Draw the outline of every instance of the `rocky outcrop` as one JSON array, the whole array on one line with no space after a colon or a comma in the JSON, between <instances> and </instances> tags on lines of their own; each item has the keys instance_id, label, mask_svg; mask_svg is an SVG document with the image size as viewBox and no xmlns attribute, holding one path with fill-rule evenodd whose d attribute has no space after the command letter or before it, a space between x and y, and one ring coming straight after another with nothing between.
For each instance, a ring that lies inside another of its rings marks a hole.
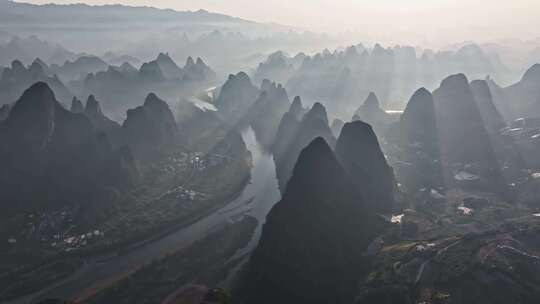
<instances>
[{"instance_id":1,"label":"rocky outcrop","mask_svg":"<svg viewBox=\"0 0 540 304\"><path fill-rule=\"evenodd\" d=\"M335 151L338 159L345 170L352 178L357 188L361 190L365 201L371 210L383 213L392 213L394 206L394 192L396 183L394 177L393 170L388 164L385 157L380 148L377 137L370 125L361 121L357 121L345 124L337 141Z\"/></svg>"},{"instance_id":2,"label":"rocky outcrop","mask_svg":"<svg viewBox=\"0 0 540 304\"><path fill-rule=\"evenodd\" d=\"M358 283L365 269L365 262L362 254L377 229L371 225L359 188L340 165L329 146L324 139L319 137L314 140L301 152L286 190L281 200L272 209L267 217L260 240L250 259L242 279L241 289L236 293L241 298L238 303L349 303L353 300Z\"/></svg>"},{"instance_id":3,"label":"rocky outcrop","mask_svg":"<svg viewBox=\"0 0 540 304\"><path fill-rule=\"evenodd\" d=\"M474 98L482 119L484 123L486 130L490 134L499 134L501 130L507 126L503 118L495 106L493 102L492 95L490 91L489 87L486 81L482 80L475 80L470 83L471 90L473 94Z\"/></svg>"},{"instance_id":4,"label":"rocky outcrop","mask_svg":"<svg viewBox=\"0 0 540 304\"><path fill-rule=\"evenodd\" d=\"M172 59L168 54L164 53L160 53L154 62L158 65L165 79L181 79L183 75L183 71L182 70Z\"/></svg>"},{"instance_id":5,"label":"rocky outcrop","mask_svg":"<svg viewBox=\"0 0 540 304\"><path fill-rule=\"evenodd\" d=\"M289 112L290 113L296 117L297 119L301 119L301 118L307 111L307 109L303 106L301 98L299 96L295 96L291 105Z\"/></svg>"},{"instance_id":6,"label":"rocky outcrop","mask_svg":"<svg viewBox=\"0 0 540 304\"><path fill-rule=\"evenodd\" d=\"M77 80L83 78L88 74L107 70L108 64L101 59L95 56L82 56L72 61L67 61L61 66L53 65L48 68L49 73L59 75L59 77L65 81Z\"/></svg>"},{"instance_id":7,"label":"rocky outcrop","mask_svg":"<svg viewBox=\"0 0 540 304\"><path fill-rule=\"evenodd\" d=\"M447 183L463 182L463 178L458 178L461 171L474 175L477 182L490 189L499 191L505 186L501 179L500 170L489 137L471 89L466 77L462 74L457 74L446 78L434 93L435 107L441 150L442 165Z\"/></svg>"},{"instance_id":8,"label":"rocky outcrop","mask_svg":"<svg viewBox=\"0 0 540 304\"><path fill-rule=\"evenodd\" d=\"M183 68L183 81L203 81L212 80L216 79L216 74L202 59L198 57L195 63L192 57L188 57L185 64Z\"/></svg>"},{"instance_id":9,"label":"rocky outcrop","mask_svg":"<svg viewBox=\"0 0 540 304\"><path fill-rule=\"evenodd\" d=\"M442 178L440 159L440 147L433 96L430 92L423 88L416 91L411 98L406 106L405 110L396 126L396 134L395 143L398 147L397 157L399 161L395 164L396 172L399 181L403 183L409 190L415 191L423 188L428 189L436 189L444 185Z\"/></svg>"},{"instance_id":10,"label":"rocky outcrop","mask_svg":"<svg viewBox=\"0 0 540 304\"><path fill-rule=\"evenodd\" d=\"M367 98L364 103L360 106L354 114L352 120L360 120L365 122L373 126L373 127L379 135L385 134L390 124L390 118L386 112L381 108L379 100L374 92L370 92Z\"/></svg>"},{"instance_id":11,"label":"rocky outcrop","mask_svg":"<svg viewBox=\"0 0 540 304\"><path fill-rule=\"evenodd\" d=\"M240 119L244 119L244 116L248 114L249 109L252 107L260 93L258 89L253 85L248 75L243 72L241 72L235 75L229 75L228 79L222 87L218 96L215 102L215 105L218 109L219 114L225 119L223 120L233 124L237 123Z\"/></svg>"},{"instance_id":12,"label":"rocky outcrop","mask_svg":"<svg viewBox=\"0 0 540 304\"><path fill-rule=\"evenodd\" d=\"M296 133L301 120L304 114L304 110L301 99L297 95L294 99L288 111L284 114L280 121L272 149L273 154L275 159L280 159L289 147Z\"/></svg>"},{"instance_id":13,"label":"rocky outcrop","mask_svg":"<svg viewBox=\"0 0 540 304\"><path fill-rule=\"evenodd\" d=\"M293 74L295 69L293 65L287 61L291 61L283 52L279 51L269 55L265 62L260 63L255 71L253 75L253 80L257 83L261 83L265 79L270 79L279 82L285 83Z\"/></svg>"},{"instance_id":14,"label":"rocky outcrop","mask_svg":"<svg viewBox=\"0 0 540 304\"><path fill-rule=\"evenodd\" d=\"M87 100L86 105L84 111L85 116L89 119L92 124L97 131L102 132L106 134L113 145L113 146L117 146L122 140L121 127L118 123L114 121L109 118L102 112L100 104L93 95L90 95Z\"/></svg>"},{"instance_id":15,"label":"rocky outcrop","mask_svg":"<svg viewBox=\"0 0 540 304\"><path fill-rule=\"evenodd\" d=\"M139 71L139 77L146 81L155 82L161 82L165 80L166 79L160 66L157 62L158 61L151 61L153 62L144 63L141 67Z\"/></svg>"},{"instance_id":16,"label":"rocky outcrop","mask_svg":"<svg viewBox=\"0 0 540 304\"><path fill-rule=\"evenodd\" d=\"M12 62L10 67L4 69L0 77L0 104L14 103L22 94L30 86L37 82L44 82L55 92L56 98L63 102L68 102L73 96L60 80L57 76L48 76L41 65L35 61L27 69L20 61L16 60Z\"/></svg>"},{"instance_id":17,"label":"rocky outcrop","mask_svg":"<svg viewBox=\"0 0 540 304\"><path fill-rule=\"evenodd\" d=\"M332 133L328 124L328 120L325 107L319 103L315 103L313 106L303 117L295 129L295 119L294 115L290 115L286 120L282 120L282 123L294 128L288 131L292 134L283 139L278 137L277 141L276 152L274 156L276 164L276 174L281 191L284 192L288 181L291 176L294 166L302 149L317 137L322 137L331 147L335 147L335 138ZM285 131L285 125L278 128Z\"/></svg>"},{"instance_id":18,"label":"rocky outcrop","mask_svg":"<svg viewBox=\"0 0 540 304\"><path fill-rule=\"evenodd\" d=\"M257 100L248 113L248 119L256 135L259 142L268 150L270 150L276 138L280 122L283 116L291 106L287 93L283 87L274 83L270 83L265 87L260 88L262 92Z\"/></svg>"},{"instance_id":19,"label":"rocky outcrop","mask_svg":"<svg viewBox=\"0 0 540 304\"><path fill-rule=\"evenodd\" d=\"M520 81L504 89L508 104L515 116L513 119L524 117L528 118L533 117L540 117L540 86L537 84L540 83L540 64L535 64L527 70Z\"/></svg>"},{"instance_id":20,"label":"rocky outcrop","mask_svg":"<svg viewBox=\"0 0 540 304\"><path fill-rule=\"evenodd\" d=\"M503 118L505 122L509 122L518 118L518 116L514 111L514 110L509 102L508 98L506 94L506 90L497 84L494 80L487 76L485 80L489 88L489 90L492 96L492 100L497 110Z\"/></svg>"},{"instance_id":21,"label":"rocky outcrop","mask_svg":"<svg viewBox=\"0 0 540 304\"><path fill-rule=\"evenodd\" d=\"M85 115L73 113L63 108L56 99L54 94L46 83L38 82L25 91L21 97L15 104L7 119L0 124L0 156L5 163L0 178L0 187L10 190L1 192L0 201L13 203L7 210L45 206L69 205L73 203L83 203L97 197L105 187L122 188L129 186L134 179L129 175L137 171L134 162L127 156L127 152L114 150L111 146L106 135L99 133Z\"/></svg>"},{"instance_id":22,"label":"rocky outcrop","mask_svg":"<svg viewBox=\"0 0 540 304\"><path fill-rule=\"evenodd\" d=\"M143 105L136 108L128 110L127 117L122 126L126 142L132 149L137 158L147 159L156 157L165 153L178 144L179 134L175 119L167 103L159 98L151 92L147 97Z\"/></svg>"},{"instance_id":23,"label":"rocky outcrop","mask_svg":"<svg viewBox=\"0 0 540 304\"><path fill-rule=\"evenodd\" d=\"M70 109L71 112L76 113L80 113L84 112L84 107L82 103L77 97L73 97Z\"/></svg>"}]
</instances>

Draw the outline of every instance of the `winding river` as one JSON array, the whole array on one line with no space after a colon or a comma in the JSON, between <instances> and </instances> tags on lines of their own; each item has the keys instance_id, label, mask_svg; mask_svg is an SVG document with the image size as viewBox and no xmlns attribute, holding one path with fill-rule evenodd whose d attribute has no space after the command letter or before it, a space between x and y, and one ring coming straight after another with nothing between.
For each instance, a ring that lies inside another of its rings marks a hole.
<instances>
[{"instance_id":1,"label":"winding river","mask_svg":"<svg viewBox=\"0 0 540 304\"><path fill-rule=\"evenodd\" d=\"M252 250L259 239L265 217L271 208L280 198L280 193L275 175L275 166L272 156L266 153L257 141L253 130L249 128L242 132L242 136L248 148L252 154L253 164L250 183L244 188L239 197L219 210L190 225L184 227L161 238L147 243L126 253L88 260L83 267L70 277L35 294L10 302L15 304L30 303L43 298L51 298L74 299L80 295L85 294L106 285L123 276L154 260L162 258L168 254L185 248L194 242L204 237L239 216L248 214L257 218L259 224L253 235L252 239L246 248L240 249L236 256L244 255Z\"/></svg>"}]
</instances>

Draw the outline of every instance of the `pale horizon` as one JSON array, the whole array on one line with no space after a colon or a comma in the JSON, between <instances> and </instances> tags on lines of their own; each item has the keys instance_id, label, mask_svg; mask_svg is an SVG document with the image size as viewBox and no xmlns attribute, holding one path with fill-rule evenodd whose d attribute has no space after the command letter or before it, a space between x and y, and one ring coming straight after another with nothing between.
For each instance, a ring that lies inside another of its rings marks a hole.
<instances>
[{"instance_id":1,"label":"pale horizon","mask_svg":"<svg viewBox=\"0 0 540 304\"><path fill-rule=\"evenodd\" d=\"M291 1L279 0L275 1L265 0L258 1L256 6L249 0L231 0L227 1L209 0L188 0L182 1L162 0L25 0L17 2L25 2L37 4L54 3L60 4L77 3L85 3L90 5L119 4L135 6L148 6L160 8L169 8L181 11L189 10L194 11L201 9L259 22L281 24L308 30L333 34L347 33L358 38L388 43L441 44L468 41L491 41L510 37L523 40L531 40L540 37L540 2L531 0L515 0L511 2L496 3L486 0L441 0L437 1L423 0L402 1L398 0L381 0L376 3L365 0L301 0Z\"/></svg>"}]
</instances>

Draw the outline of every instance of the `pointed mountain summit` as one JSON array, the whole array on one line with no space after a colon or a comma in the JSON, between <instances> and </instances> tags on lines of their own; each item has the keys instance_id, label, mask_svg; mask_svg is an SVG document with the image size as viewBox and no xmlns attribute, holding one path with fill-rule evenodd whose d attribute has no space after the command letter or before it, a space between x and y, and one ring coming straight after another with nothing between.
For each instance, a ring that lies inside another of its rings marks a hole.
<instances>
[{"instance_id":1,"label":"pointed mountain summit","mask_svg":"<svg viewBox=\"0 0 540 304\"><path fill-rule=\"evenodd\" d=\"M438 138L436 128L436 120L434 102L432 94L424 88L417 90L410 99L400 119L400 126L401 134L400 139L402 144L413 144L416 142L420 143L425 146L438 146ZM434 147L434 149L439 149Z\"/></svg>"},{"instance_id":2,"label":"pointed mountain summit","mask_svg":"<svg viewBox=\"0 0 540 304\"><path fill-rule=\"evenodd\" d=\"M207 66L203 60L201 59L203 58L197 57L196 64L198 66Z\"/></svg>"},{"instance_id":3,"label":"pointed mountain summit","mask_svg":"<svg viewBox=\"0 0 540 304\"><path fill-rule=\"evenodd\" d=\"M248 75L244 72L240 72L235 75L229 75L229 77L221 89L215 104L218 109L219 114L227 121L237 122L245 116L250 108L255 102L260 93L258 89L253 85Z\"/></svg>"},{"instance_id":4,"label":"pointed mountain summit","mask_svg":"<svg viewBox=\"0 0 540 304\"><path fill-rule=\"evenodd\" d=\"M0 123L0 156L5 162L0 179L0 188L8 190L0 192L0 202L11 202L10 206L3 206L10 210L21 208L47 208L70 205L76 202L84 205L106 187L121 187L130 183L131 164L112 149L105 134L99 134L87 117L80 113L73 113L63 108L48 85L43 82L38 82L27 89L15 104L6 121ZM125 169L117 171L112 168Z\"/></svg>"},{"instance_id":5,"label":"pointed mountain summit","mask_svg":"<svg viewBox=\"0 0 540 304\"><path fill-rule=\"evenodd\" d=\"M119 70L120 72L128 74L132 74L137 72L137 70L133 65L128 62L125 62L120 65Z\"/></svg>"},{"instance_id":6,"label":"pointed mountain summit","mask_svg":"<svg viewBox=\"0 0 540 304\"><path fill-rule=\"evenodd\" d=\"M17 159L13 163L25 166L34 161L51 157L50 161L59 161L74 149L93 140L95 133L89 121L82 115L73 113L64 109L56 99L54 93L46 83L38 82L28 88L14 105L5 123L3 136L7 145L7 150L13 153L10 157Z\"/></svg>"},{"instance_id":7,"label":"pointed mountain summit","mask_svg":"<svg viewBox=\"0 0 540 304\"><path fill-rule=\"evenodd\" d=\"M299 119L306 113L306 109L303 106L300 96L296 96L293 100L293 101L290 108L288 112L295 116L298 120Z\"/></svg>"},{"instance_id":8,"label":"pointed mountain summit","mask_svg":"<svg viewBox=\"0 0 540 304\"><path fill-rule=\"evenodd\" d=\"M292 136L289 138L288 143L282 142L277 144L283 149L281 154L274 154L276 165L276 174L280 188L284 192L288 181L291 176L292 171L300 153L311 141L318 137L322 137L331 147L335 147L335 138L332 133L328 124L328 118L326 113L326 109L321 103L315 103L309 111L304 116L295 130L290 130ZM278 138L278 142L284 139ZM289 122L294 120L289 118ZM284 129L282 126L278 129Z\"/></svg>"},{"instance_id":9,"label":"pointed mountain summit","mask_svg":"<svg viewBox=\"0 0 540 304\"><path fill-rule=\"evenodd\" d=\"M139 71L139 76L144 79L149 81L156 82L160 82L166 79L162 70L161 69L160 65L155 61L151 61L153 62L144 63L141 67Z\"/></svg>"},{"instance_id":10,"label":"pointed mountain summit","mask_svg":"<svg viewBox=\"0 0 540 304\"><path fill-rule=\"evenodd\" d=\"M35 60L27 69L20 61L16 60L11 63L11 67L3 69L0 79L0 104L13 103L21 96L26 89L38 82L46 83L55 93L56 99L67 103L73 96L59 79L55 76L50 77L45 72L43 67Z\"/></svg>"},{"instance_id":11,"label":"pointed mountain summit","mask_svg":"<svg viewBox=\"0 0 540 304\"><path fill-rule=\"evenodd\" d=\"M430 92L423 88L415 92L408 102L404 112L395 126L396 144L399 148L400 153L396 156L399 161L395 165L396 174L400 182L407 188L413 191L424 188L427 189L437 189L444 185L440 165L440 147L433 96Z\"/></svg>"},{"instance_id":12,"label":"pointed mountain summit","mask_svg":"<svg viewBox=\"0 0 540 304\"><path fill-rule=\"evenodd\" d=\"M499 112L495 106L493 102L493 98L488 85L486 81L482 80L475 80L470 83L471 89L481 116L484 122L487 131L491 134L498 134L500 130L506 126L504 120Z\"/></svg>"},{"instance_id":13,"label":"pointed mountain summit","mask_svg":"<svg viewBox=\"0 0 540 304\"><path fill-rule=\"evenodd\" d=\"M126 135L127 140L137 158L151 158L168 151L178 143L179 137L178 129L173 115L167 103L159 98L154 94L150 93L145 100L144 105L127 111L127 117L122 127Z\"/></svg>"},{"instance_id":14,"label":"pointed mountain summit","mask_svg":"<svg viewBox=\"0 0 540 304\"><path fill-rule=\"evenodd\" d=\"M282 86L272 82L264 89L255 103L249 111L247 117L260 143L268 150L270 150L275 141L281 119L285 113L291 106L287 92Z\"/></svg>"},{"instance_id":15,"label":"pointed mountain summit","mask_svg":"<svg viewBox=\"0 0 540 304\"><path fill-rule=\"evenodd\" d=\"M6 122L9 128L18 133L16 141L25 146L30 150L37 150L45 148L50 141L55 127L54 123L57 106L54 94L48 85L43 82L38 82L26 90L18 101L14 105Z\"/></svg>"},{"instance_id":16,"label":"pointed mountain summit","mask_svg":"<svg viewBox=\"0 0 540 304\"><path fill-rule=\"evenodd\" d=\"M326 109L321 103L317 102L315 103L314 103L311 109L304 115L303 120L306 121L311 121L320 120L326 124L327 126L329 122L328 117Z\"/></svg>"},{"instance_id":17,"label":"pointed mountain summit","mask_svg":"<svg viewBox=\"0 0 540 304\"><path fill-rule=\"evenodd\" d=\"M211 81L216 79L216 74L199 56L195 63L193 59L190 55L187 59L185 64L183 68L183 75L182 80L187 81Z\"/></svg>"},{"instance_id":18,"label":"pointed mountain summit","mask_svg":"<svg viewBox=\"0 0 540 304\"><path fill-rule=\"evenodd\" d=\"M363 108L369 111L374 110L376 110L380 108L380 103L378 98L374 92L370 92L363 105Z\"/></svg>"},{"instance_id":19,"label":"pointed mountain summit","mask_svg":"<svg viewBox=\"0 0 540 304\"><path fill-rule=\"evenodd\" d=\"M520 81L508 87L504 88L504 94L506 98L506 102L513 115L512 119L523 118L540 117L540 86L537 84L540 83L540 64L535 64L526 71Z\"/></svg>"},{"instance_id":20,"label":"pointed mountain summit","mask_svg":"<svg viewBox=\"0 0 540 304\"><path fill-rule=\"evenodd\" d=\"M300 121L305 113L305 109L303 107L302 102L299 96L296 96L293 101L288 111L284 114L280 121L277 131L275 139L273 144L272 151L274 155L274 159L280 159L288 148L295 135L300 124Z\"/></svg>"},{"instance_id":21,"label":"pointed mountain summit","mask_svg":"<svg viewBox=\"0 0 540 304\"><path fill-rule=\"evenodd\" d=\"M168 54L164 53L160 53L156 59L155 61L160 68L161 72L162 70L163 76L167 79L181 79L182 75L183 74L181 69L172 59Z\"/></svg>"},{"instance_id":22,"label":"pointed mountain summit","mask_svg":"<svg viewBox=\"0 0 540 304\"><path fill-rule=\"evenodd\" d=\"M84 112L84 107L82 103L77 97L73 97L70 109L71 112L76 113L80 113Z\"/></svg>"},{"instance_id":23,"label":"pointed mountain summit","mask_svg":"<svg viewBox=\"0 0 540 304\"><path fill-rule=\"evenodd\" d=\"M364 103L358 108L353 117L352 120L360 120L366 122L374 127L378 134L384 134L389 124L389 117L387 113L381 108L379 100L375 93L370 92Z\"/></svg>"},{"instance_id":24,"label":"pointed mountain summit","mask_svg":"<svg viewBox=\"0 0 540 304\"><path fill-rule=\"evenodd\" d=\"M502 182L498 165L489 137L472 91L467 79L463 74L457 74L448 77L442 81L441 85L434 93L435 106L441 150L441 156L446 181L451 183L460 182L459 173L464 172L480 177L485 186L495 190L500 188ZM470 172L464 170L475 171Z\"/></svg>"},{"instance_id":25,"label":"pointed mountain summit","mask_svg":"<svg viewBox=\"0 0 540 304\"><path fill-rule=\"evenodd\" d=\"M521 80L521 81L525 83L538 84L539 81L540 83L540 64L537 63L530 67L524 74Z\"/></svg>"},{"instance_id":26,"label":"pointed mountain summit","mask_svg":"<svg viewBox=\"0 0 540 304\"><path fill-rule=\"evenodd\" d=\"M186 58L185 68L189 68L195 65L195 62L191 56L188 56L187 60Z\"/></svg>"},{"instance_id":27,"label":"pointed mountain summit","mask_svg":"<svg viewBox=\"0 0 540 304\"><path fill-rule=\"evenodd\" d=\"M362 254L372 238L361 194L357 191L358 186L353 183L334 155L330 147L323 138L319 137L310 142L301 152L286 190L281 200L275 205L267 216L260 240L251 257L238 292L243 303L303 303L352 303L356 292L358 280L362 275L365 266Z\"/></svg>"},{"instance_id":28,"label":"pointed mountain summit","mask_svg":"<svg viewBox=\"0 0 540 304\"><path fill-rule=\"evenodd\" d=\"M508 96L507 98L506 90L497 84L493 79L488 76L485 80L489 88L490 92L492 96L493 102L495 104L496 108L504 119L504 121L509 122L518 118L514 111L515 109L509 103Z\"/></svg>"},{"instance_id":29,"label":"pointed mountain summit","mask_svg":"<svg viewBox=\"0 0 540 304\"><path fill-rule=\"evenodd\" d=\"M85 108L84 113L89 119L97 130L101 131L106 133L112 141L117 141L119 134L116 134L119 129L120 129L120 125L114 121L110 119L102 112L100 104L95 98L94 95L90 95L87 100Z\"/></svg>"},{"instance_id":30,"label":"pointed mountain summit","mask_svg":"<svg viewBox=\"0 0 540 304\"><path fill-rule=\"evenodd\" d=\"M515 140L507 136L503 136L502 132L508 126L494 104L491 92L488 83L483 80L476 80L471 82L470 86L487 132L488 132L490 142L492 146L498 163L500 168L506 168L504 173L506 177L511 177L507 175L512 171L525 169L523 156L529 153L520 153Z\"/></svg>"},{"instance_id":31,"label":"pointed mountain summit","mask_svg":"<svg viewBox=\"0 0 540 304\"><path fill-rule=\"evenodd\" d=\"M366 202L372 210L384 213L389 213L393 210L395 182L393 170L388 164L385 157L380 148L378 140L371 126L361 121L355 121L344 125L336 144L336 155L343 167L351 176L357 185L362 191Z\"/></svg>"}]
</instances>

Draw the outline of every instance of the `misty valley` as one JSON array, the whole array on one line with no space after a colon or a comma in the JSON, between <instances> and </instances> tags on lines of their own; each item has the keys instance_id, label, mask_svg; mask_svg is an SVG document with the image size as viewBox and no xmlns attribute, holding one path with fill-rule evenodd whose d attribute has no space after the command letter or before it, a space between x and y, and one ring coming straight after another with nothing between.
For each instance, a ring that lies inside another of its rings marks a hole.
<instances>
[{"instance_id":1,"label":"misty valley","mask_svg":"<svg viewBox=\"0 0 540 304\"><path fill-rule=\"evenodd\" d=\"M27 304L139 304L479 304L540 304L540 34L528 40L508 39L457 42L449 38L445 46L365 41L269 22L258 22L200 9L191 11L113 4L37 4L0 0L0 303Z\"/></svg>"}]
</instances>

